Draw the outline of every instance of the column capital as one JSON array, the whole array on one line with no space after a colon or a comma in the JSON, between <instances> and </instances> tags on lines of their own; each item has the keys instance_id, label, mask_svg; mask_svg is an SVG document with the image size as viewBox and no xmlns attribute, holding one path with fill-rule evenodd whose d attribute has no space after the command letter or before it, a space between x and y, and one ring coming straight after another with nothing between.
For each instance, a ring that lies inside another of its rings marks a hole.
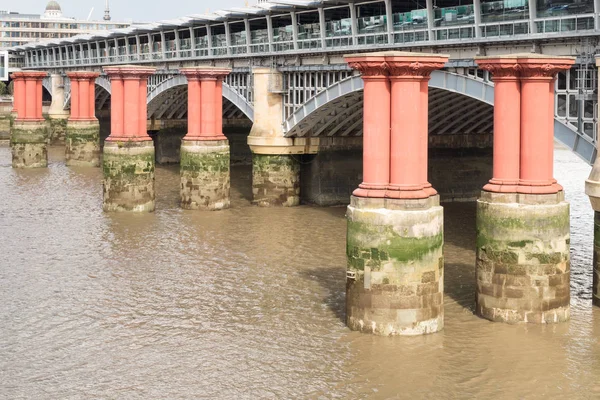
<instances>
[{"instance_id":1,"label":"column capital","mask_svg":"<svg viewBox=\"0 0 600 400\"><path fill-rule=\"evenodd\" d=\"M185 75L188 80L217 80L222 79L226 76L230 74L232 70L230 68L212 67L192 67L190 68L181 68L180 71L181 74Z\"/></svg>"},{"instance_id":2,"label":"column capital","mask_svg":"<svg viewBox=\"0 0 600 400\"><path fill-rule=\"evenodd\" d=\"M487 71L491 73L493 77L493 81L506 80L514 80L519 78L522 68L518 63L518 59L515 57L476 57L475 61L479 69Z\"/></svg>"},{"instance_id":3,"label":"column capital","mask_svg":"<svg viewBox=\"0 0 600 400\"><path fill-rule=\"evenodd\" d=\"M72 72L67 72L66 75L72 80L89 80L98 78L100 74L99 72L85 71L70 71Z\"/></svg>"},{"instance_id":4,"label":"column capital","mask_svg":"<svg viewBox=\"0 0 600 400\"><path fill-rule=\"evenodd\" d=\"M131 79L142 79L146 78L151 75L156 71L156 68L144 67L132 65L125 65L121 66L115 66L103 67L103 69L112 80L112 78Z\"/></svg>"},{"instance_id":5,"label":"column capital","mask_svg":"<svg viewBox=\"0 0 600 400\"><path fill-rule=\"evenodd\" d=\"M48 73L43 71L16 71L18 72L13 72L11 75L11 79L40 79L40 80L48 76Z\"/></svg>"},{"instance_id":6,"label":"column capital","mask_svg":"<svg viewBox=\"0 0 600 400\"><path fill-rule=\"evenodd\" d=\"M450 56L441 54L423 53L395 51L380 52L344 55L344 57L351 68L359 70L365 77L387 76L412 77L420 77L429 76L432 71L443 67Z\"/></svg>"},{"instance_id":7,"label":"column capital","mask_svg":"<svg viewBox=\"0 0 600 400\"><path fill-rule=\"evenodd\" d=\"M510 78L518 77L527 80L552 80L558 72L562 70L568 70L575 62L575 58L566 56L550 56L534 53L517 53L498 56L488 56L476 57L475 60L480 69L489 71L493 74L495 79Z\"/></svg>"}]
</instances>

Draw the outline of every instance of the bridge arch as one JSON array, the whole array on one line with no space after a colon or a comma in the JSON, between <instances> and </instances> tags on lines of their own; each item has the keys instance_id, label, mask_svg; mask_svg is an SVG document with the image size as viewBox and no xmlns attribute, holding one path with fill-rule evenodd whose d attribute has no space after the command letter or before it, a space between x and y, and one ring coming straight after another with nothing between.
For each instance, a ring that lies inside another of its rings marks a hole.
<instances>
[{"instance_id":1,"label":"bridge arch","mask_svg":"<svg viewBox=\"0 0 600 400\"><path fill-rule=\"evenodd\" d=\"M486 80L466 75L461 75L446 71L434 71L429 82L430 92L429 127L430 135L461 132L468 134L478 131L493 132L494 85ZM362 136L362 96L364 85L360 75L354 75L336 83L309 99L295 110L284 122L284 129L287 137L318 136ZM591 141L563 122L555 118L554 127L555 138L570 148L588 163L592 162L596 154L595 146Z\"/></svg>"},{"instance_id":2,"label":"bridge arch","mask_svg":"<svg viewBox=\"0 0 600 400\"><path fill-rule=\"evenodd\" d=\"M174 75L170 78L165 80L149 90L147 99L148 109L148 117L160 119L166 116L170 118L181 118L187 114L187 96L187 78L183 75ZM223 88L222 93L225 100L223 106L224 117L232 116L241 113L251 121L255 120L254 119L253 107L242 95L223 82Z\"/></svg>"}]
</instances>

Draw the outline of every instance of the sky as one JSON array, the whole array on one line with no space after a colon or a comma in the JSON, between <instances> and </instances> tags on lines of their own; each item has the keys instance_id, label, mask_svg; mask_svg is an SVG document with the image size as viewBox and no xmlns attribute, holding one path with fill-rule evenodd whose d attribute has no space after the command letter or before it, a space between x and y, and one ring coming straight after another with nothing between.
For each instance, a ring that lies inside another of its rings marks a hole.
<instances>
[{"instance_id":1,"label":"sky","mask_svg":"<svg viewBox=\"0 0 600 400\"><path fill-rule=\"evenodd\" d=\"M232 7L243 7L247 3L251 5L255 4L256 0L124 0L109 0L112 20L117 21L128 20L148 22L174 18ZM91 20L101 20L104 14L105 0L57 0L61 6L64 16L86 20L90 11L94 7ZM22 13L43 14L48 0L0 0L0 10L5 10Z\"/></svg>"}]
</instances>

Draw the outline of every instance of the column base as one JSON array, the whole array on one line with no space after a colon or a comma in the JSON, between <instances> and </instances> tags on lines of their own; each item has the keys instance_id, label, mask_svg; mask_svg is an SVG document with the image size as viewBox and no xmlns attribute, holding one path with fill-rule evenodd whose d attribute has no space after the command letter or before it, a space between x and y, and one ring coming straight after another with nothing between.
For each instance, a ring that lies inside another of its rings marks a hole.
<instances>
[{"instance_id":1,"label":"column base","mask_svg":"<svg viewBox=\"0 0 600 400\"><path fill-rule=\"evenodd\" d=\"M511 323L554 323L568 321L570 314L570 259L569 204L564 201L564 193L544 195L494 193L483 191L477 203L477 257L476 261L477 281L476 311L478 315L491 321Z\"/></svg>"},{"instance_id":2,"label":"column base","mask_svg":"<svg viewBox=\"0 0 600 400\"><path fill-rule=\"evenodd\" d=\"M252 179L253 203L259 206L297 206L300 202L300 165L296 158L299 156L287 155L277 155L253 154L252 159Z\"/></svg>"},{"instance_id":3,"label":"column base","mask_svg":"<svg viewBox=\"0 0 600 400\"><path fill-rule=\"evenodd\" d=\"M181 208L195 210L217 210L229 208L230 204L230 152L228 140L204 141L187 140L183 139L181 143L181 159L180 166L181 188Z\"/></svg>"},{"instance_id":4,"label":"column base","mask_svg":"<svg viewBox=\"0 0 600 400\"><path fill-rule=\"evenodd\" d=\"M12 153L12 164L13 168L46 168L48 164L47 144L48 132L46 120L24 121L15 120L11 128L11 137L10 141Z\"/></svg>"},{"instance_id":5,"label":"column base","mask_svg":"<svg viewBox=\"0 0 600 400\"><path fill-rule=\"evenodd\" d=\"M98 167L100 164L100 127L99 123L96 119L95 121L69 121L66 128L65 152L66 158L66 165L71 166L85 166Z\"/></svg>"},{"instance_id":6,"label":"column base","mask_svg":"<svg viewBox=\"0 0 600 400\"><path fill-rule=\"evenodd\" d=\"M146 212L154 211L155 205L154 173L155 169L154 158L154 147L152 141L124 142L107 140L104 145L103 162L103 211Z\"/></svg>"},{"instance_id":7,"label":"column base","mask_svg":"<svg viewBox=\"0 0 600 400\"><path fill-rule=\"evenodd\" d=\"M347 212L348 223L347 234L347 255L346 306L347 324L350 329L378 335L419 335L442 331L444 324L443 293L443 209L439 204L439 196L424 199L408 200L361 198L352 196Z\"/></svg>"}]
</instances>

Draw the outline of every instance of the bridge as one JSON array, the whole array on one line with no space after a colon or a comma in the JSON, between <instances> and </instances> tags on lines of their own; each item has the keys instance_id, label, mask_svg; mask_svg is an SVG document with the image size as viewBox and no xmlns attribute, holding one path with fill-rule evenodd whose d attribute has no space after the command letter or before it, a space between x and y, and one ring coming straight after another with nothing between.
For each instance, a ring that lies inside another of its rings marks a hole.
<instances>
[{"instance_id":1,"label":"bridge","mask_svg":"<svg viewBox=\"0 0 600 400\"><path fill-rule=\"evenodd\" d=\"M252 126L246 142L252 153L252 187L255 204L263 206L299 205L301 190L319 204L351 195L348 190L362 180L348 207L347 323L352 329L384 335L433 333L443 328L443 215L440 200L478 200L477 314L492 321L554 323L569 320L569 209L561 187L553 177L553 135L590 164L596 159L597 121L597 71L595 63L600 8L595 2L575 7L539 10L534 0L507 9L503 2L458 6L446 1L435 8L430 0L414 11L397 1L366 2L281 0L108 32L13 47L11 55L23 64L14 75L16 118L12 127L13 167L45 167L48 126L54 138L64 128L67 165L103 165L104 210L145 212L154 210L154 166L157 153L167 151L168 127L181 122L184 130L175 145L181 173L181 207L189 210L220 210L229 207L230 161L233 152L222 128L229 126ZM600 212L600 173L593 172L586 189L596 210ZM48 123L42 119L42 98L51 98ZM350 165L347 155L362 152L361 166ZM103 115L109 134L101 147L100 132ZM493 151L489 166L472 168ZM600 287L594 287L594 300L600 303ZM153 143L147 131L158 131Z\"/></svg>"}]
</instances>

